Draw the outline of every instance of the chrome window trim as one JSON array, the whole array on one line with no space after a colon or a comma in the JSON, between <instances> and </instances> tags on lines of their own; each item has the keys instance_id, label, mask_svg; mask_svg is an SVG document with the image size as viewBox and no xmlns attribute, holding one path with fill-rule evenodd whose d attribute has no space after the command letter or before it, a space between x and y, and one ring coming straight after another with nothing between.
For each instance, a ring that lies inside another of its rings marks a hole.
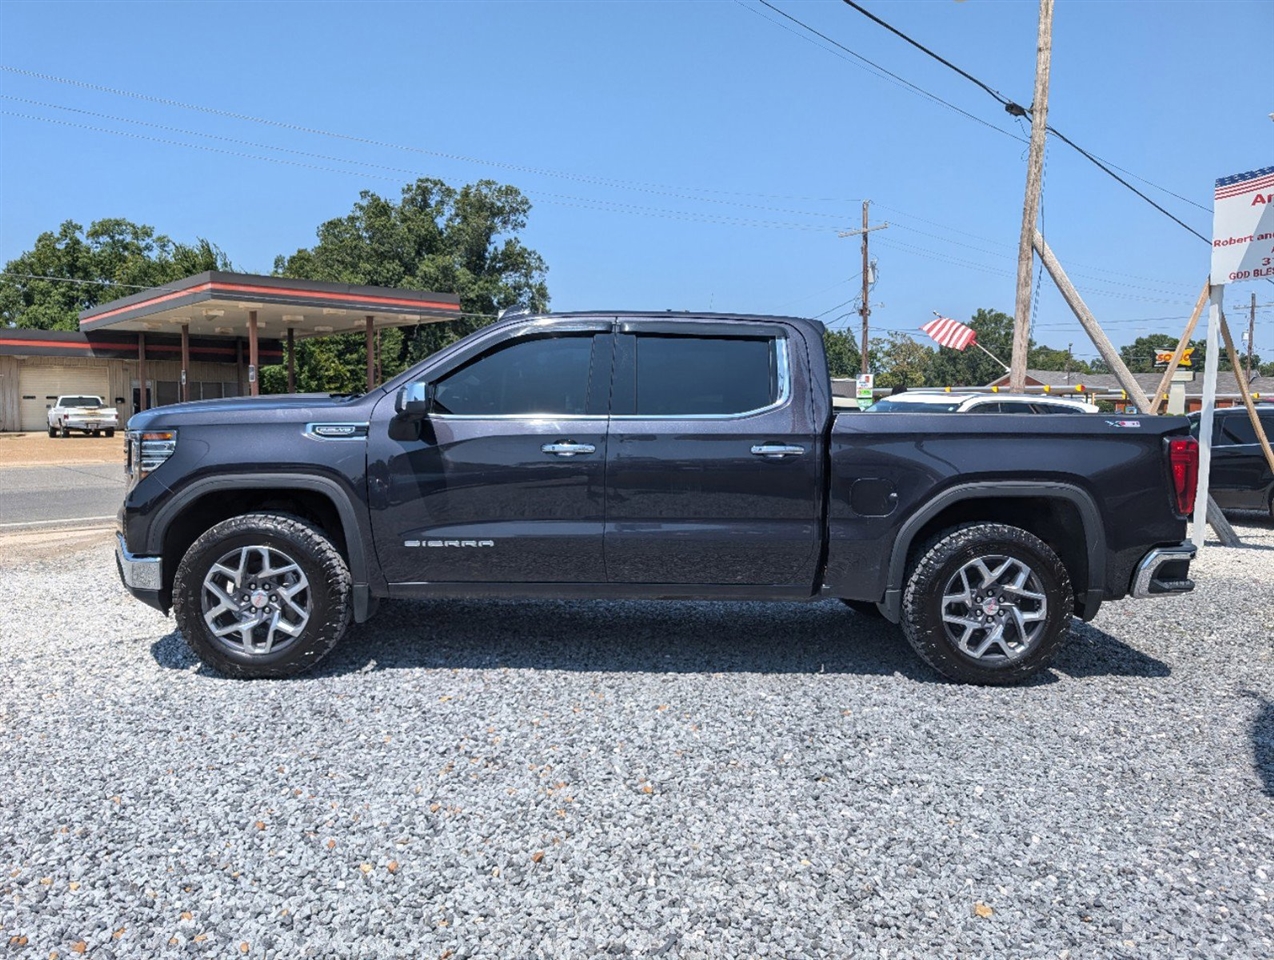
<instances>
[{"instance_id":1,"label":"chrome window trim","mask_svg":"<svg viewBox=\"0 0 1274 960\"><path fill-rule=\"evenodd\" d=\"M481 420L496 421L539 421L547 423L561 421L605 421L612 418L606 415L581 415L537 413L490 415L471 415L445 414L432 412L427 415L428 420L453 421L477 421Z\"/></svg>"},{"instance_id":2,"label":"chrome window trim","mask_svg":"<svg viewBox=\"0 0 1274 960\"><path fill-rule=\"evenodd\" d=\"M776 333L772 338L775 344L778 381L778 396L772 403L751 410L734 413L719 414L642 415L638 414L624 415L613 415L609 419L627 422L638 421L712 421L733 420L756 416L777 410L790 402L792 390L788 338L784 335ZM685 335L693 337L693 332Z\"/></svg>"}]
</instances>

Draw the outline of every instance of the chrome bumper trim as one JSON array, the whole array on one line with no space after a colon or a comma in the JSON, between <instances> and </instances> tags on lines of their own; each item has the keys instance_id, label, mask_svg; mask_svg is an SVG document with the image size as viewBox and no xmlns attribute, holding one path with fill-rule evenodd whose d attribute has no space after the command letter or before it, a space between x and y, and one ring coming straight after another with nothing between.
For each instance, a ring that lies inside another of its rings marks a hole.
<instances>
[{"instance_id":1,"label":"chrome bumper trim","mask_svg":"<svg viewBox=\"0 0 1274 960\"><path fill-rule=\"evenodd\" d=\"M134 556L127 551L122 534L117 533L116 557L121 579L126 587L133 590L160 591L163 584L162 559L158 557L148 557Z\"/></svg>"},{"instance_id":2,"label":"chrome bumper trim","mask_svg":"<svg viewBox=\"0 0 1274 960\"><path fill-rule=\"evenodd\" d=\"M1194 589L1194 582L1184 576L1168 580L1160 579L1158 575L1161 569L1168 563L1184 561L1188 564L1196 556L1196 547L1188 541L1176 546L1155 548L1144 557L1137 566L1131 593L1134 598L1143 598L1188 592Z\"/></svg>"}]
</instances>

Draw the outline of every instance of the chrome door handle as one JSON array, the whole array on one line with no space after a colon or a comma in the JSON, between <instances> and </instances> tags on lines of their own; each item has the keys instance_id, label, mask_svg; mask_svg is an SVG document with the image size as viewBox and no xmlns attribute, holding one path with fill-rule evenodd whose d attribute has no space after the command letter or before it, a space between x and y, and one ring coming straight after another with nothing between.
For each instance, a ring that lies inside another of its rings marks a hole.
<instances>
[{"instance_id":1,"label":"chrome door handle","mask_svg":"<svg viewBox=\"0 0 1274 960\"><path fill-rule=\"evenodd\" d=\"M751 447L751 454L769 459L780 459L791 456L799 456L805 453L804 447L797 445L769 444L758 444Z\"/></svg>"},{"instance_id":2,"label":"chrome door handle","mask_svg":"<svg viewBox=\"0 0 1274 960\"><path fill-rule=\"evenodd\" d=\"M560 442L546 444L541 447L542 453L564 457L571 457L581 454L593 454L596 450L595 444L579 443L564 441Z\"/></svg>"}]
</instances>

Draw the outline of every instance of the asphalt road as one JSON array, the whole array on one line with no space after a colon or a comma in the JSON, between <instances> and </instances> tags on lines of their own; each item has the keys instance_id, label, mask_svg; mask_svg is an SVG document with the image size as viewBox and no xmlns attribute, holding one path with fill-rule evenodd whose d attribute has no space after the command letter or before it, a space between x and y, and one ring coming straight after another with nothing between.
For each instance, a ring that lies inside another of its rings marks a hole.
<instances>
[{"instance_id":1,"label":"asphalt road","mask_svg":"<svg viewBox=\"0 0 1274 960\"><path fill-rule=\"evenodd\" d=\"M0 467L0 531L36 528L74 522L107 525L113 521L124 495L125 478L121 462Z\"/></svg>"}]
</instances>

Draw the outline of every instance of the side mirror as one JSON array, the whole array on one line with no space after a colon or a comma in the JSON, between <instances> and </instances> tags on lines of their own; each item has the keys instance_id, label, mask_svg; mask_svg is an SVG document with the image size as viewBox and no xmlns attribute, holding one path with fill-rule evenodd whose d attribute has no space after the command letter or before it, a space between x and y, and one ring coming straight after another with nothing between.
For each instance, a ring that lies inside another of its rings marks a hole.
<instances>
[{"instance_id":1,"label":"side mirror","mask_svg":"<svg viewBox=\"0 0 1274 960\"><path fill-rule=\"evenodd\" d=\"M396 412L399 416L410 417L425 417L433 407L435 392L433 383L415 382L400 388L396 396L395 405Z\"/></svg>"}]
</instances>

